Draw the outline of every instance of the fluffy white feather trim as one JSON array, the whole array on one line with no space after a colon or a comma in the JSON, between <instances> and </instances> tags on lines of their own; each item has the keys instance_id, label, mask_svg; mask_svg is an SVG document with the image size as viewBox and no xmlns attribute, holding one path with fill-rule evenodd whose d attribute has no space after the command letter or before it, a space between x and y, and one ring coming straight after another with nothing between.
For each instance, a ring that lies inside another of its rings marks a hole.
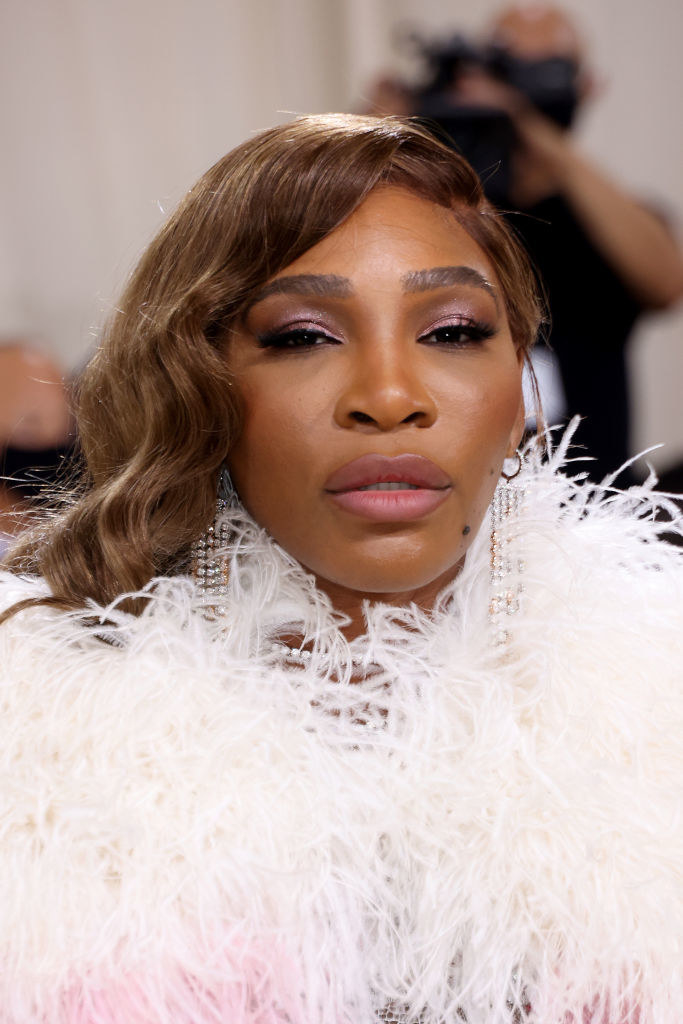
<instances>
[{"instance_id":1,"label":"fluffy white feather trim","mask_svg":"<svg viewBox=\"0 0 683 1024\"><path fill-rule=\"evenodd\" d=\"M305 573L245 517L235 514L231 591L225 615L212 622L202 612L202 600L188 579L156 581L144 614L134 619L114 607L91 610L106 626L44 608L21 612L0 629L0 800L0 1023L5 1024L370 1024L389 1005L412 1021L496 1024L509 1021L679 1024L683 1017L683 685L683 562L680 550L658 540L649 486L620 493L591 489L559 472L562 449L545 466L531 456L523 477L527 496L510 541L525 564L523 602L504 650L490 643L488 528L475 539L463 570L430 617L413 608L367 607L367 635L349 645L328 602ZM295 630L314 653L306 667L293 664L275 638ZM3 577L2 606L41 592L40 582ZM359 670L371 673L360 686L349 682Z\"/></svg>"}]
</instances>

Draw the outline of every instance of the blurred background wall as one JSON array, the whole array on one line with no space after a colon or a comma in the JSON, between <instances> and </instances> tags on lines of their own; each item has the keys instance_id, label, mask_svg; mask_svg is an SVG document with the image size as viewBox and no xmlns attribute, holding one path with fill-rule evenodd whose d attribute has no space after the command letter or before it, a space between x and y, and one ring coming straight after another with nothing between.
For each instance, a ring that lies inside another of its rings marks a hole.
<instances>
[{"instance_id":1,"label":"blurred background wall","mask_svg":"<svg viewBox=\"0 0 683 1024\"><path fill-rule=\"evenodd\" d=\"M0 172L0 338L20 335L38 340L70 368L85 359L125 277L143 246L194 179L224 152L251 133L301 112L362 108L366 85L381 70L413 74L416 66L392 45L398 27L409 23L429 34L478 30L500 5L492 0L450 0L161 0L4 0L0 12L0 128L3 154ZM683 64L679 52L683 31L683 5L677 0L566 0L564 7L576 16L589 42L592 63L603 84L602 94L585 114L578 132L583 148L637 195L658 205L674 223L683 224L683 140L679 110L683 87ZM632 347L631 360L636 406L634 449L665 440L666 448L651 458L661 468L683 457L683 312L647 317Z\"/></svg>"}]
</instances>

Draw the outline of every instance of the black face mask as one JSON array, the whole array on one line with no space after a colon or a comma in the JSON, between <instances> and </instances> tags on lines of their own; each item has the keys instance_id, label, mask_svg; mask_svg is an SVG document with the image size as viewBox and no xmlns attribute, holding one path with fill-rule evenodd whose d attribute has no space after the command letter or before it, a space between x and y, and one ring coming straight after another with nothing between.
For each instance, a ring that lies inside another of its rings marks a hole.
<instances>
[{"instance_id":1,"label":"black face mask","mask_svg":"<svg viewBox=\"0 0 683 1024\"><path fill-rule=\"evenodd\" d=\"M38 496L43 490L48 489L63 478L63 473L73 454L73 447L68 445L36 450L22 449L9 446L0 453L0 484L11 489L23 497L30 499Z\"/></svg>"},{"instance_id":2,"label":"black face mask","mask_svg":"<svg viewBox=\"0 0 683 1024\"><path fill-rule=\"evenodd\" d=\"M559 56L540 59L527 59L513 55L502 49L493 49L489 64L496 75L525 96L537 110L563 128L570 128L579 103L579 94L577 85L578 63L573 59Z\"/></svg>"}]
</instances>

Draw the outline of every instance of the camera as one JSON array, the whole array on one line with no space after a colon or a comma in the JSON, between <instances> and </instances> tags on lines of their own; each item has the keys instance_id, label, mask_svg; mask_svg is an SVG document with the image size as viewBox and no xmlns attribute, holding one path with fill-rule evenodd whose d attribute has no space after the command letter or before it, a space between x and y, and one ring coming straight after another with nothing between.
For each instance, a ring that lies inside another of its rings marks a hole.
<instances>
[{"instance_id":1,"label":"camera","mask_svg":"<svg viewBox=\"0 0 683 1024\"><path fill-rule=\"evenodd\" d=\"M496 45L478 46L459 33L443 42L431 43L415 40L427 67L425 82L415 95L415 114L429 124L436 124L449 140L471 163L481 178L488 197L497 205L506 206L510 192L512 155L517 144L515 128L511 118L504 110L458 101L458 80L467 71L477 69L518 91L541 113L563 128L571 125L578 103L578 63L571 58L558 56L530 59L513 54Z\"/></svg>"}]
</instances>

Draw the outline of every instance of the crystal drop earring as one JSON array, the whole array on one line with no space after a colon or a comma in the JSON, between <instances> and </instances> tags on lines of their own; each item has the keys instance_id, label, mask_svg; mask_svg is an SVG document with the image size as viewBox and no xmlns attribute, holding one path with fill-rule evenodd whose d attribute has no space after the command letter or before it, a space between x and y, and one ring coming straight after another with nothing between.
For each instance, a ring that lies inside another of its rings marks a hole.
<instances>
[{"instance_id":1,"label":"crystal drop earring","mask_svg":"<svg viewBox=\"0 0 683 1024\"><path fill-rule=\"evenodd\" d=\"M237 503L238 497L228 470L226 466L222 466L218 478L216 508L213 521L202 535L192 544L191 551L192 575L202 596L211 599L218 613L223 612L219 602L228 594L228 572L225 559L222 554L228 544L230 532L229 522L225 514L228 509Z\"/></svg>"},{"instance_id":2,"label":"crystal drop earring","mask_svg":"<svg viewBox=\"0 0 683 1024\"><path fill-rule=\"evenodd\" d=\"M513 482L519 474L523 465L520 453L516 452L517 465L513 473L501 472L501 478L495 490L491 506L490 563L491 594L489 608L489 617L493 630L494 643L498 646L509 643L508 617L519 611L523 584L520 577L524 570L523 560L515 557L512 545L514 538L514 524L521 508L525 492L524 486Z\"/></svg>"}]
</instances>

